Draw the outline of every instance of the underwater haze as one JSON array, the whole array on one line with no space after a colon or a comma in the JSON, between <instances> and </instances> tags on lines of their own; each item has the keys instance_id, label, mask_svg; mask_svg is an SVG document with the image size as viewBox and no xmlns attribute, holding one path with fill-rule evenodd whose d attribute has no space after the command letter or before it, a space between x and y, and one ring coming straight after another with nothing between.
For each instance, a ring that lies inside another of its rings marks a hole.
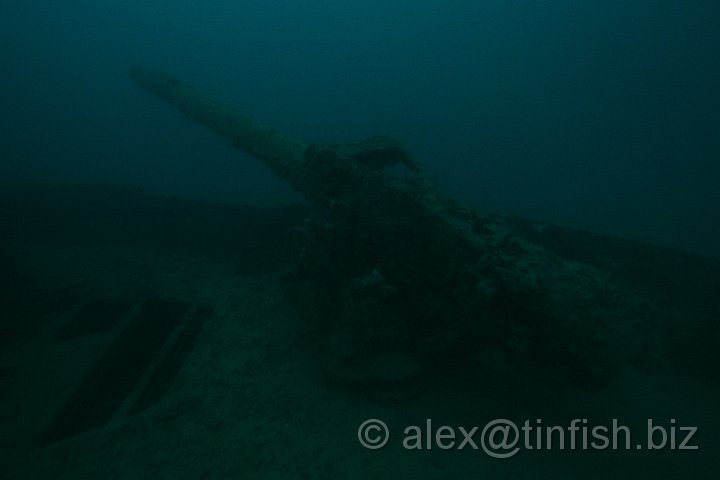
<instances>
[{"instance_id":1,"label":"underwater haze","mask_svg":"<svg viewBox=\"0 0 720 480\"><path fill-rule=\"evenodd\" d=\"M299 202L300 197L261 166L142 94L127 78L126 67L135 63L164 69L239 109L309 141L350 141L381 132L399 138L436 175L451 194L486 212L514 214L716 255L720 254L720 89L720 6L715 1L643 0L614 1L508 0L213 0L194 2L180 0L72 1L4 0L0 6L0 115L2 184L91 183L132 184L156 192L263 205Z\"/></svg>"},{"instance_id":2,"label":"underwater haze","mask_svg":"<svg viewBox=\"0 0 720 480\"><path fill-rule=\"evenodd\" d=\"M720 418L720 0L0 0L0 480L167 479L449 480L454 479L719 479Z\"/></svg>"}]
</instances>

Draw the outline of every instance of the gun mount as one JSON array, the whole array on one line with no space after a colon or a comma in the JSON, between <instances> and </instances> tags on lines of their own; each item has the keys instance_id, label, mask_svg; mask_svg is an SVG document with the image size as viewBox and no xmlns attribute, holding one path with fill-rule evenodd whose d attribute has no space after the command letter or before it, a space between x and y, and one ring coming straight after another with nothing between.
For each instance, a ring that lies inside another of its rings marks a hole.
<instances>
[{"instance_id":1,"label":"gun mount","mask_svg":"<svg viewBox=\"0 0 720 480\"><path fill-rule=\"evenodd\" d=\"M547 248L535 240L548 226L482 214L440 193L421 165L395 140L381 136L350 144L310 144L260 125L211 100L167 74L133 66L129 74L137 84L261 162L305 196L311 207L306 223L297 229L304 243L293 271L287 275L288 290L296 306L312 322L324 367L334 377L368 385L398 383L415 378L427 366L448 358L471 358L477 349L494 348L513 360L545 364L569 383L587 386L602 384L627 364L649 354L654 347L653 332L659 313L653 302L609 270Z\"/></svg>"}]
</instances>

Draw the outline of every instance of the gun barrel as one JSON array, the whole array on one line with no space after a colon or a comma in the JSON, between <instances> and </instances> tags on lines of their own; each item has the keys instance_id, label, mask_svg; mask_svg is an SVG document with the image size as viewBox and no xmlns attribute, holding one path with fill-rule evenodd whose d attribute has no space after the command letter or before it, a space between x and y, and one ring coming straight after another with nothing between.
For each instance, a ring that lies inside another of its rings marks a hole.
<instances>
[{"instance_id":1,"label":"gun barrel","mask_svg":"<svg viewBox=\"0 0 720 480\"><path fill-rule=\"evenodd\" d=\"M196 122L201 124L213 131L239 149L267 165L275 174L284 179L303 193L304 177L304 159L307 146L304 142L270 128L260 125L250 117L240 115L223 105L201 94L169 74L159 71L133 65L129 70L129 77L145 90L179 110Z\"/></svg>"}]
</instances>

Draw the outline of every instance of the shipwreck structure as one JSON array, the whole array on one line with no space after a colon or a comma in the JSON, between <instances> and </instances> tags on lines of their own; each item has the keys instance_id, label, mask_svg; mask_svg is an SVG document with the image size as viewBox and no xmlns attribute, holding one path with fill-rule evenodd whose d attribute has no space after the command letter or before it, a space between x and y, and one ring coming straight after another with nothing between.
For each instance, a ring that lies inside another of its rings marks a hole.
<instances>
[{"instance_id":1,"label":"shipwreck structure","mask_svg":"<svg viewBox=\"0 0 720 480\"><path fill-rule=\"evenodd\" d=\"M132 66L130 76L138 85L263 163L305 196L311 207L306 222L290 233L300 244L296 265L286 278L290 297L311 326L324 370L337 379L363 385L395 384L415 378L431 366L458 359L472 363L476 351L493 348L512 361L545 365L567 383L584 386L601 385L629 363L646 361L660 349L656 325L670 313L657 305L656 298L632 281L624 268L608 258L614 243L590 236L577 243L579 233L523 220L483 215L440 193L423 167L395 140L380 135L352 144L310 144L262 126L208 98L165 73Z\"/></svg>"}]
</instances>

